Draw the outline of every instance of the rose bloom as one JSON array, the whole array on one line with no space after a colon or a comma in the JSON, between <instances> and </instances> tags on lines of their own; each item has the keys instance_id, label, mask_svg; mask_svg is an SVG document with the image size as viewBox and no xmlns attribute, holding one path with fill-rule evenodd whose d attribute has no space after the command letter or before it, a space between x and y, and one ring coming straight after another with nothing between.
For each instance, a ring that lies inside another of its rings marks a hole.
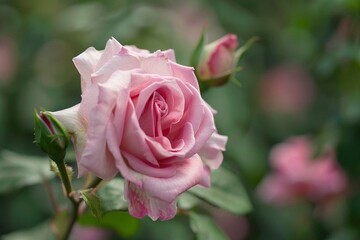
<instances>
[{"instance_id":1,"label":"rose bloom","mask_svg":"<svg viewBox=\"0 0 360 240\"><path fill-rule=\"evenodd\" d=\"M316 202L323 202L345 192L347 185L346 177L339 167L336 162L334 151L330 150L321 155L315 159L312 159L313 150L309 139L305 137L297 137L289 139L285 142L275 146L270 155L270 162L273 168L274 172L269 174L264 180L259 187L260 197L266 202L278 204L284 204L292 202L298 199L303 198Z\"/></svg>"},{"instance_id":2,"label":"rose bloom","mask_svg":"<svg viewBox=\"0 0 360 240\"><path fill-rule=\"evenodd\" d=\"M206 81L210 80L211 81L216 80L215 85L224 83L230 76L234 70L236 66L238 59L236 56L236 53L238 45L237 36L233 34L228 34L223 37L209 44L205 45L198 64L197 69L197 74L200 80Z\"/></svg>"},{"instance_id":3,"label":"rose bloom","mask_svg":"<svg viewBox=\"0 0 360 240\"><path fill-rule=\"evenodd\" d=\"M82 100L79 104L69 109L53 113L65 126L73 136L78 165L79 177L89 172L103 179L110 179L120 172L125 181L125 198L129 201L129 214L142 219L146 214L152 219L166 220L172 218L176 213L176 199L183 192L195 185L210 186L210 171L219 167L223 159L222 153L228 138L218 134L214 123L213 110L201 97L197 80L191 67L182 66L176 63L173 50L151 52L131 46L123 46L113 38L108 41L104 51L98 51L92 47L73 59L81 77Z\"/></svg>"}]
</instances>

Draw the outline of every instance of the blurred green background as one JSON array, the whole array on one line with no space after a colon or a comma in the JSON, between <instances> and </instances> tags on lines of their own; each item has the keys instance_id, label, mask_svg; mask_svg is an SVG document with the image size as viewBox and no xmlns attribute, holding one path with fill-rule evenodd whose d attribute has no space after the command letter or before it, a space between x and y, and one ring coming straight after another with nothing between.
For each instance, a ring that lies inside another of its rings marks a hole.
<instances>
[{"instance_id":1,"label":"blurred green background","mask_svg":"<svg viewBox=\"0 0 360 240\"><path fill-rule=\"evenodd\" d=\"M229 32L236 34L241 45L254 35L260 38L239 62L243 69L236 75L236 79L225 86L209 90L203 96L218 112L216 119L219 132L230 137L223 165L233 170L243 182L252 200L255 209L245 216L236 216L214 210L212 215L231 239L322 239L335 240L360 239L360 14L360 2L356 0L274 0L270 1L252 0L198 0L178 1L156 0L152 1L120 0L92 1L88 0L0 0L0 150L8 149L17 153L44 156L33 143L33 108L44 108L51 111L67 108L81 101L80 78L71 60L91 45L101 50L112 35L122 44L134 45L152 51L171 48L175 50L178 62L187 65L191 53L205 25L211 42ZM325 218L317 217L310 203L305 202L290 206L276 207L264 204L256 196L256 188L269 169L268 154L273 145L290 136L308 134L337 147L337 159L351 181L350 191ZM39 185L0 194L0 235L35 226L51 217L51 207L43 186ZM129 239L193 239L193 235L181 216L172 221L161 223L153 223L147 219L140 221L140 229ZM109 238L122 239L114 233L106 233Z\"/></svg>"}]
</instances>

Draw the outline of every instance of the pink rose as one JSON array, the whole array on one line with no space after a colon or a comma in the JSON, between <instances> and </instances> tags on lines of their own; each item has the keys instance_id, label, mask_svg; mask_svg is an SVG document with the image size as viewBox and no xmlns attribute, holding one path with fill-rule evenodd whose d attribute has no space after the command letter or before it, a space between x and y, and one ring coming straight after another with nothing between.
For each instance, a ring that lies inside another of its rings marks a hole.
<instances>
[{"instance_id":1,"label":"pink rose","mask_svg":"<svg viewBox=\"0 0 360 240\"><path fill-rule=\"evenodd\" d=\"M337 164L334 153L331 149L315 159L312 159L313 150L309 139L305 137L298 137L289 139L285 142L275 146L270 155L270 159L274 172L267 176L260 186L259 191L260 195L264 201L273 203L282 204L290 202L300 198L305 198L317 202L322 202L342 193L346 190L347 184L346 177Z\"/></svg>"},{"instance_id":2,"label":"pink rose","mask_svg":"<svg viewBox=\"0 0 360 240\"><path fill-rule=\"evenodd\" d=\"M176 213L176 199L181 193L198 184L210 186L210 170L218 168L222 161L227 137L217 134L212 109L201 97L197 81L192 68L176 64L173 50L151 52L131 46L123 46L113 38L108 41L104 52L91 48L74 58L74 62L81 76L82 100L77 106L53 113L67 128L73 135L77 158L79 175L90 172L103 179L112 179L119 171L125 180L125 197L129 204L129 211L133 216L141 218L147 215L154 220L164 220L172 218Z\"/></svg>"},{"instance_id":3,"label":"pink rose","mask_svg":"<svg viewBox=\"0 0 360 240\"><path fill-rule=\"evenodd\" d=\"M204 81L211 80L216 80L215 84L221 84L225 82L230 76L234 70L236 66L238 59L236 52L237 51L238 43L236 35L232 34L228 34L214 42L210 43L205 46L201 55L199 63L197 67L197 74L200 79Z\"/></svg>"}]
</instances>

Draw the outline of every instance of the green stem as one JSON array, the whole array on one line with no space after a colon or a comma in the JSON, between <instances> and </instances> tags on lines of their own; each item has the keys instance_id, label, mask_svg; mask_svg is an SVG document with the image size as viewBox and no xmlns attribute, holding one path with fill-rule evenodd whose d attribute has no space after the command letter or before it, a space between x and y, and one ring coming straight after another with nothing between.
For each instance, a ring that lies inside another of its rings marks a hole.
<instances>
[{"instance_id":1,"label":"green stem","mask_svg":"<svg viewBox=\"0 0 360 240\"><path fill-rule=\"evenodd\" d=\"M78 212L79 206L81 202L81 201L76 202L73 198L73 210L72 214L71 219L68 226L62 239L65 240L67 240L70 236L71 232L78 217Z\"/></svg>"},{"instance_id":2,"label":"green stem","mask_svg":"<svg viewBox=\"0 0 360 240\"><path fill-rule=\"evenodd\" d=\"M61 179L66 191L66 195L70 200L74 201L73 197L71 197L72 187L69 177L67 173L66 166L64 162L65 161L60 161L56 162L60 175Z\"/></svg>"},{"instance_id":3,"label":"green stem","mask_svg":"<svg viewBox=\"0 0 360 240\"><path fill-rule=\"evenodd\" d=\"M65 188L66 193L66 197L72 202L73 208L71 219L64 234L62 238L63 240L67 240L69 237L73 227L77 219L78 215L78 209L81 201L76 201L72 195L71 194L73 190L72 189L71 181L67 172L66 166L64 161L56 161L56 164L58 168L61 180Z\"/></svg>"},{"instance_id":4,"label":"green stem","mask_svg":"<svg viewBox=\"0 0 360 240\"><path fill-rule=\"evenodd\" d=\"M71 232L78 217L79 211L78 213L79 207L80 205L83 200L84 199L80 199L77 201L70 195L68 194L72 191L71 186L71 184L70 184L68 189L70 189L71 191L69 192L66 190L68 195L68 198L72 201L73 205L73 210L72 214L71 219L63 237L63 240L67 240L70 236ZM98 185L102 180L102 179L95 177L86 188L94 188L98 186ZM65 188L65 189L67 189L66 186L64 182ZM66 165L64 164L63 164L64 166ZM60 173L60 168L59 171Z\"/></svg>"},{"instance_id":5,"label":"green stem","mask_svg":"<svg viewBox=\"0 0 360 240\"><path fill-rule=\"evenodd\" d=\"M97 177L96 177L84 188L86 189L95 188L101 183L102 179Z\"/></svg>"}]
</instances>

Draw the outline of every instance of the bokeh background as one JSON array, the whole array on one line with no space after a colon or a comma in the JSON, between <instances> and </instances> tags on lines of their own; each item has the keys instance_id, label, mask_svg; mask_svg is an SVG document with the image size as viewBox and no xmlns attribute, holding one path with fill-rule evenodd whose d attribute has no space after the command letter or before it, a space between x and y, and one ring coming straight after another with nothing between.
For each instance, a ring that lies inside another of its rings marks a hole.
<instances>
[{"instance_id":1,"label":"bokeh background","mask_svg":"<svg viewBox=\"0 0 360 240\"><path fill-rule=\"evenodd\" d=\"M80 79L71 59L91 46L102 50L111 35L123 44L135 45L152 51L171 48L175 50L178 62L188 66L190 55L203 29L206 29L210 40L215 40L227 33L236 33L241 45L254 36L260 38L241 59L239 64L243 69L225 86L208 90L203 96L218 112L216 119L219 132L230 137L223 165L235 172L245 186L253 205L253 211L243 216L236 216L216 209L212 209L212 216L231 239L314 239L345 240L360 239L360 2L356 0L273 0L269 1L253 0L190 0L178 1L156 0L152 1L110 0L105 1L83 0L0 0L0 150L9 150L25 155L44 156L33 143L33 110L43 108L53 111L70 107L80 101ZM314 139L314 148L325 145L334 147L338 164L349 180L347 191L340 195L330 207L317 205L304 198L290 204L271 204L263 201L258 194L259 184L272 169L269 162L269 153L274 146L291 136L307 135ZM51 207L43 185L36 185L0 194L0 235L33 227L51 218ZM194 236L182 216L163 223L153 223L147 219L140 221L138 229L132 234L124 235L94 230L78 230L79 239L104 239L104 234L110 239L193 239Z\"/></svg>"}]
</instances>

